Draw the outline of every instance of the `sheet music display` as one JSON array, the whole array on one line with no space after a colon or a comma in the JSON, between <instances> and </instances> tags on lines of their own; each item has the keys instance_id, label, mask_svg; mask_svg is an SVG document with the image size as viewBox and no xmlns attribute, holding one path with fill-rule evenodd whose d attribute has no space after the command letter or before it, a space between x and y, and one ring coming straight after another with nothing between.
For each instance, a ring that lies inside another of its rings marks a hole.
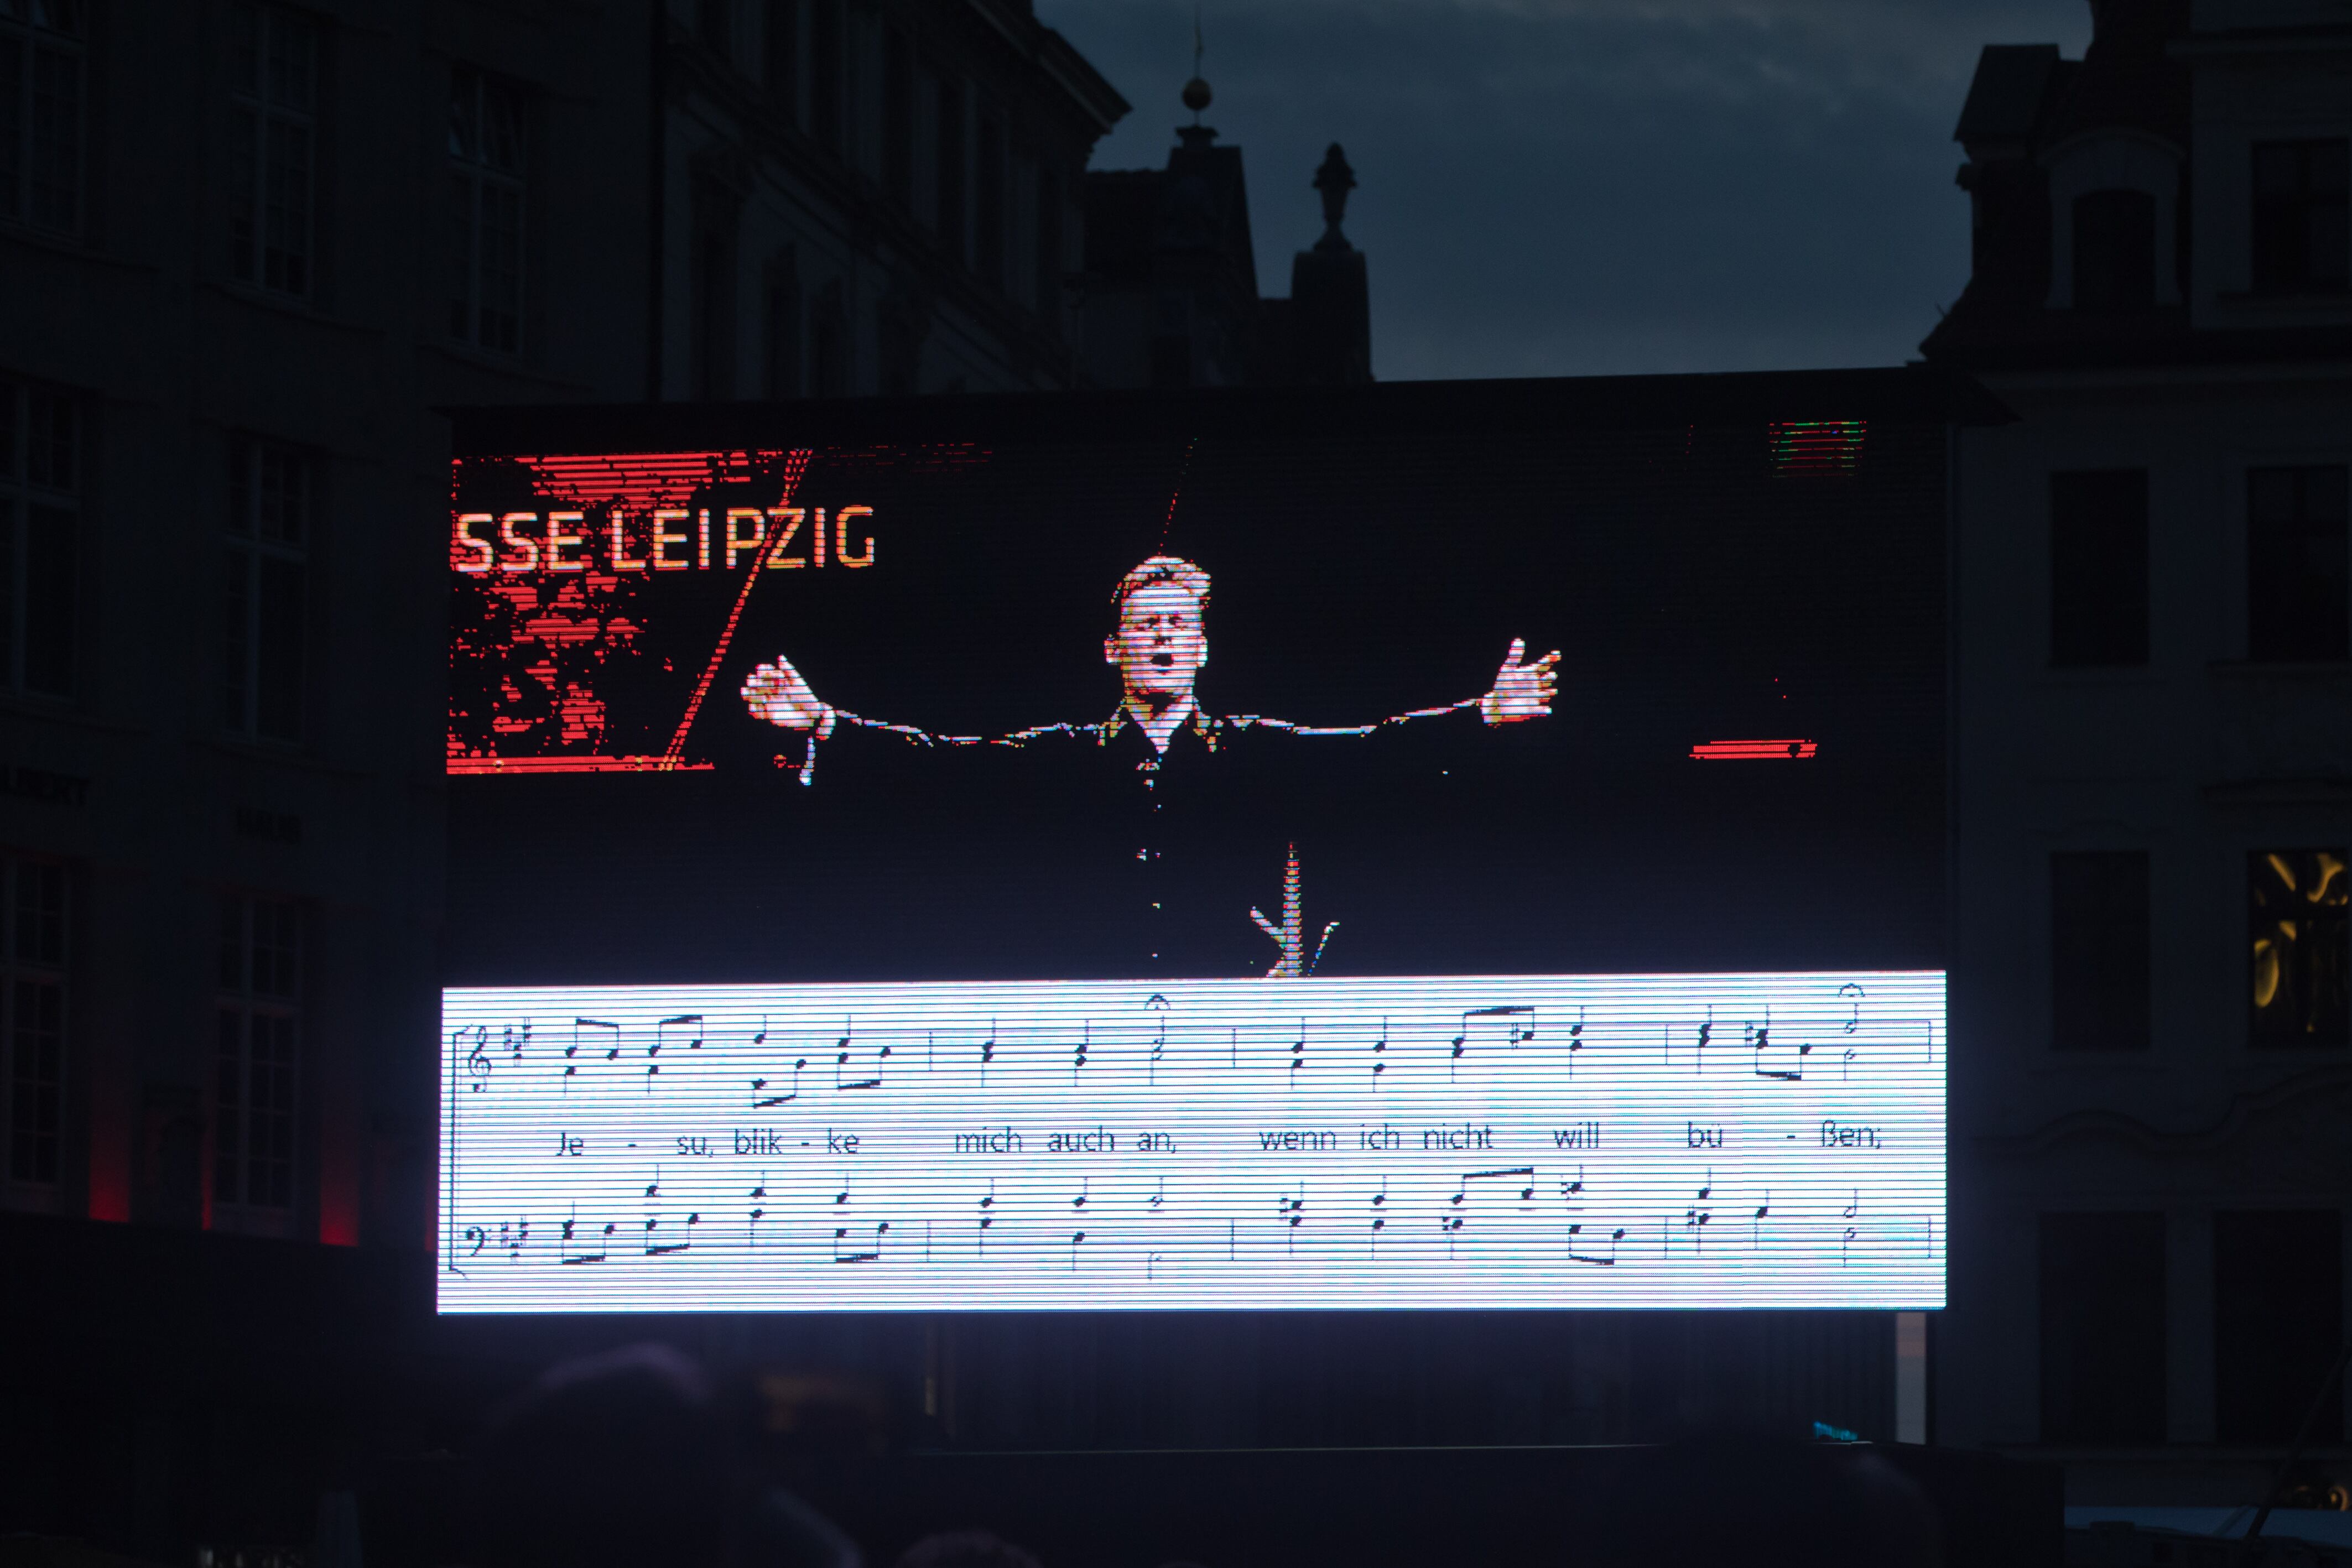
<instances>
[{"instance_id":1,"label":"sheet music display","mask_svg":"<svg viewBox=\"0 0 2352 1568\"><path fill-rule=\"evenodd\" d=\"M1944 978L1918 972L1320 978L1108 982L459 988L445 993L439 1308L443 1312L1441 1308L1940 1308L1945 1291Z\"/></svg>"}]
</instances>

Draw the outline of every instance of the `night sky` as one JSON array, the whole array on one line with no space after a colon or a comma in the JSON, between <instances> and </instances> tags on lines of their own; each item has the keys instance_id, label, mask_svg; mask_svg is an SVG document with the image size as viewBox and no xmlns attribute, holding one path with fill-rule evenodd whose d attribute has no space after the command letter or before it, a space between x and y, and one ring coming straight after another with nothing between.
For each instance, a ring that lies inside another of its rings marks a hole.
<instances>
[{"instance_id":1,"label":"night sky","mask_svg":"<svg viewBox=\"0 0 2352 1568\"><path fill-rule=\"evenodd\" d=\"M1967 277L1968 203L1951 179L1962 154L1949 138L1982 44L2051 41L2078 57L2091 25L2084 0L1207 0L1202 70L1217 95L1204 120L1244 149L1262 291L1287 295L1290 256L1321 232L1311 174L1330 141L1342 141L1360 182L1345 227L1370 265L1374 374L1381 379L1690 371L1891 364L1908 359ZM1192 68L1192 0L1037 0L1037 8L1138 107L1097 147L1094 168L1158 166L1186 115L1176 98Z\"/></svg>"}]
</instances>

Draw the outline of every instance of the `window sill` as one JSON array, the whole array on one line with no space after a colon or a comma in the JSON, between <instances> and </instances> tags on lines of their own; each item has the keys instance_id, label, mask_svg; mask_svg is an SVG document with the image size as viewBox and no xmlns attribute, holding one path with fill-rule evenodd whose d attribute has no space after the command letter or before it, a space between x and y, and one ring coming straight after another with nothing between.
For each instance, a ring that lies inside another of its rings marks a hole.
<instances>
[{"instance_id":1,"label":"window sill","mask_svg":"<svg viewBox=\"0 0 2352 1568\"><path fill-rule=\"evenodd\" d=\"M425 349L450 362L474 370L535 382L541 384L591 393L601 392L595 382L553 372L531 365L520 357L499 354L446 339L432 339L423 345Z\"/></svg>"},{"instance_id":2,"label":"window sill","mask_svg":"<svg viewBox=\"0 0 2352 1568\"><path fill-rule=\"evenodd\" d=\"M257 286L210 279L206 287L222 298L284 318L350 333L382 339L385 334L384 329L375 325L336 317L322 311L312 298L274 293Z\"/></svg>"},{"instance_id":3,"label":"window sill","mask_svg":"<svg viewBox=\"0 0 2352 1568\"><path fill-rule=\"evenodd\" d=\"M2297 661L2261 661L2243 659L2210 661L2207 666L2209 672L2218 677L2235 679L2281 679L2296 680L2337 679L2352 674L2352 659Z\"/></svg>"},{"instance_id":4,"label":"window sill","mask_svg":"<svg viewBox=\"0 0 2352 1568\"><path fill-rule=\"evenodd\" d=\"M95 248L81 237L16 221L0 221L0 235L26 248L47 252L70 259L158 275L164 269L157 263L121 256Z\"/></svg>"}]
</instances>

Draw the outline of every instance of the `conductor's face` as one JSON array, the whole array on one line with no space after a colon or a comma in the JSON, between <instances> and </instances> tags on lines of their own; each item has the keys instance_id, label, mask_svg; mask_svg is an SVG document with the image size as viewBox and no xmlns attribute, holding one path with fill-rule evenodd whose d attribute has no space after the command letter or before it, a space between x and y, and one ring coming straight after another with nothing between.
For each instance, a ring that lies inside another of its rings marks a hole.
<instances>
[{"instance_id":1,"label":"conductor's face","mask_svg":"<svg viewBox=\"0 0 2352 1568\"><path fill-rule=\"evenodd\" d=\"M1106 662L1119 667L1127 695L1162 703L1190 695L1197 672L1206 664L1207 651L1199 600L1185 589L1171 584L1154 584L1135 590L1122 602L1118 630L1104 642Z\"/></svg>"}]
</instances>

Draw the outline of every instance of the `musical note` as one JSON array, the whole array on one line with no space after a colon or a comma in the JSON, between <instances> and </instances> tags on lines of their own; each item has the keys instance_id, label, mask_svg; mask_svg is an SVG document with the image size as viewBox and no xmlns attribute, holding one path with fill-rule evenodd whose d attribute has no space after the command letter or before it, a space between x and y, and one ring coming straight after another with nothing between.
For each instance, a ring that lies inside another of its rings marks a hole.
<instances>
[{"instance_id":1,"label":"musical note","mask_svg":"<svg viewBox=\"0 0 2352 1568\"><path fill-rule=\"evenodd\" d=\"M1851 1010L1849 1019L1843 1024L1843 1032L1850 1035L1857 1031L1859 1025L1859 1003L1865 994L1864 988L1858 983L1849 982L1838 988L1837 996L1850 999Z\"/></svg>"},{"instance_id":2,"label":"musical note","mask_svg":"<svg viewBox=\"0 0 2352 1568\"><path fill-rule=\"evenodd\" d=\"M1082 1177L1081 1190L1070 1202L1074 1210L1083 1210L1088 1201L1090 1186L1090 1177Z\"/></svg>"},{"instance_id":3,"label":"musical note","mask_svg":"<svg viewBox=\"0 0 2352 1568\"><path fill-rule=\"evenodd\" d=\"M1764 1194L1764 1202L1755 1209L1751 1221L1751 1249L1760 1248L1760 1221L1769 1214L1770 1194L1769 1187Z\"/></svg>"},{"instance_id":4,"label":"musical note","mask_svg":"<svg viewBox=\"0 0 2352 1568\"><path fill-rule=\"evenodd\" d=\"M1568 1048L1568 1076L1572 1080L1574 1075L1576 1053L1583 1050L1585 1042L1581 1038L1585 1028L1585 1009L1580 1006L1577 1021L1569 1029Z\"/></svg>"},{"instance_id":5,"label":"musical note","mask_svg":"<svg viewBox=\"0 0 2352 1568\"><path fill-rule=\"evenodd\" d=\"M1694 1072L1704 1074L1704 1051L1710 1042L1713 1025L1712 1015L1712 1004L1707 1009L1708 1017L1698 1029L1694 1055Z\"/></svg>"},{"instance_id":6,"label":"musical note","mask_svg":"<svg viewBox=\"0 0 2352 1568\"><path fill-rule=\"evenodd\" d=\"M1374 1060L1370 1071L1376 1087L1381 1075L1387 1070L1388 1062L1383 1059L1388 1049L1389 1019L1384 1016L1381 1020L1381 1038L1370 1047Z\"/></svg>"},{"instance_id":7,"label":"musical note","mask_svg":"<svg viewBox=\"0 0 2352 1568\"><path fill-rule=\"evenodd\" d=\"M1705 1184L1697 1190L1694 1201L1685 1210L1683 1228L1691 1235L1695 1248L1703 1250L1704 1227L1711 1220L1711 1209L1699 1207L1710 1199L1712 1189L1712 1172L1709 1166Z\"/></svg>"},{"instance_id":8,"label":"musical note","mask_svg":"<svg viewBox=\"0 0 2352 1568\"><path fill-rule=\"evenodd\" d=\"M800 1093L800 1074L807 1065L807 1058L796 1059L792 1069L791 1089L786 1092L770 1095L763 1092L771 1087L771 1080L764 1077L751 1080L753 1109L769 1109L796 1101Z\"/></svg>"},{"instance_id":9,"label":"musical note","mask_svg":"<svg viewBox=\"0 0 2352 1568\"><path fill-rule=\"evenodd\" d=\"M1305 1065L1307 1043L1307 1020L1301 1017L1298 1025L1297 1035L1289 1047L1290 1053L1289 1069L1291 1082L1295 1084L1297 1081L1296 1075Z\"/></svg>"},{"instance_id":10,"label":"musical note","mask_svg":"<svg viewBox=\"0 0 2352 1568\"><path fill-rule=\"evenodd\" d=\"M1451 1040L1450 1064L1461 1062L1470 1046L1483 1038L1500 1032L1507 1049L1515 1049L1520 1042L1536 1039L1536 1009L1531 1006L1507 1005L1466 1009L1461 1015L1461 1031Z\"/></svg>"},{"instance_id":11,"label":"musical note","mask_svg":"<svg viewBox=\"0 0 2352 1568\"><path fill-rule=\"evenodd\" d=\"M1522 1203L1531 1200L1535 1186L1535 1168L1531 1166L1466 1173L1461 1179L1462 1191L1457 1193L1454 1202L1462 1202L1472 1182L1523 1178L1518 1196Z\"/></svg>"},{"instance_id":12,"label":"musical note","mask_svg":"<svg viewBox=\"0 0 2352 1568\"><path fill-rule=\"evenodd\" d=\"M845 1021L843 1034L835 1040L836 1057L835 1087L836 1091L854 1091L880 1088L883 1082L882 1063L890 1057L893 1049L887 1044L879 1048L875 1058L871 1076L851 1077L849 1065L853 1052L854 1019Z\"/></svg>"},{"instance_id":13,"label":"musical note","mask_svg":"<svg viewBox=\"0 0 2352 1568\"><path fill-rule=\"evenodd\" d=\"M646 1093L650 1092L653 1079L660 1072L660 1063L653 1059L658 1057L667 1042L667 1031L676 1027L691 1026L695 1037L688 1042L688 1050L699 1050L703 1043L702 1028L704 1020L701 1014L674 1016L657 1020L656 1027L656 1039L647 1051L648 1063L645 1086Z\"/></svg>"},{"instance_id":14,"label":"musical note","mask_svg":"<svg viewBox=\"0 0 2352 1568\"><path fill-rule=\"evenodd\" d=\"M1851 1202L1843 1209L1843 1218L1848 1222L1843 1228L1840 1260L1841 1268L1846 1265L1851 1246L1857 1235L1857 1221L1862 1206L1858 1189L1853 1190Z\"/></svg>"},{"instance_id":15,"label":"musical note","mask_svg":"<svg viewBox=\"0 0 2352 1568\"><path fill-rule=\"evenodd\" d=\"M1617 1248L1628 1233L1625 1228L1618 1227L1607 1238L1608 1253L1605 1257L1577 1250L1580 1245L1588 1245L1576 1239L1583 1230L1581 1223L1569 1226L1570 1242L1565 1255L1570 1261L1604 1267L1614 1267L1617 1261Z\"/></svg>"},{"instance_id":16,"label":"musical note","mask_svg":"<svg viewBox=\"0 0 2352 1568\"><path fill-rule=\"evenodd\" d=\"M980 1074L982 1085L985 1088L989 1066L993 1062L997 1049L997 1020L992 1017L989 1038L982 1044L980 1059Z\"/></svg>"},{"instance_id":17,"label":"musical note","mask_svg":"<svg viewBox=\"0 0 2352 1568\"><path fill-rule=\"evenodd\" d=\"M996 1178L991 1177L988 1191L978 1202L981 1217L978 1222L977 1240L980 1252L985 1253L986 1232L993 1226L995 1217L991 1211L996 1202Z\"/></svg>"},{"instance_id":18,"label":"musical note","mask_svg":"<svg viewBox=\"0 0 2352 1568\"><path fill-rule=\"evenodd\" d=\"M1769 1043L1770 1026L1768 1009L1766 1023L1760 1028L1752 1024L1748 1026L1749 1042L1753 1049L1752 1070L1756 1077L1790 1082L1801 1082L1803 1077L1804 1059L1814 1049L1810 1042L1795 1046L1791 1065L1779 1070L1767 1068L1765 1053Z\"/></svg>"},{"instance_id":19,"label":"musical note","mask_svg":"<svg viewBox=\"0 0 2352 1568\"><path fill-rule=\"evenodd\" d=\"M1087 1055L1090 1039L1090 1023L1082 1023L1082 1038L1076 1050L1072 1070L1072 1082L1075 1087L1079 1082L1079 1075L1087 1064Z\"/></svg>"},{"instance_id":20,"label":"musical note","mask_svg":"<svg viewBox=\"0 0 2352 1568\"><path fill-rule=\"evenodd\" d=\"M1069 1270L1076 1272L1078 1247L1086 1241L1087 1233L1082 1229L1073 1233L1070 1241Z\"/></svg>"},{"instance_id":21,"label":"musical note","mask_svg":"<svg viewBox=\"0 0 2352 1568\"><path fill-rule=\"evenodd\" d=\"M871 1241L866 1241L863 1227L840 1226L835 1228L832 1260L837 1264L855 1264L878 1261L882 1258L884 1238L891 1228L890 1221L884 1220L874 1225ZM853 1229L856 1230L858 1239L855 1243L850 1240Z\"/></svg>"},{"instance_id":22,"label":"musical note","mask_svg":"<svg viewBox=\"0 0 2352 1568\"><path fill-rule=\"evenodd\" d=\"M609 1030L603 1060L616 1061L620 1051L621 1027L617 1022L584 1018L574 1018L572 1042L563 1052L565 1065L561 1080L562 1091L568 1095L569 1085L578 1075L583 1060L594 1060L597 1042L593 1037L583 1041L582 1030ZM589 1052L585 1059L582 1054L584 1048Z\"/></svg>"},{"instance_id":23,"label":"musical note","mask_svg":"<svg viewBox=\"0 0 2352 1568\"><path fill-rule=\"evenodd\" d=\"M747 1246L755 1251L758 1245L758 1227L766 1217L765 1202L768 1197L766 1173L762 1172L758 1185L748 1195L755 1206L750 1211L747 1230Z\"/></svg>"},{"instance_id":24,"label":"musical note","mask_svg":"<svg viewBox=\"0 0 2352 1568\"><path fill-rule=\"evenodd\" d=\"M1159 1021L1158 1034L1151 1048L1149 1058L1148 1081L1156 1087L1157 1069L1165 1056L1167 1021L1164 1016Z\"/></svg>"},{"instance_id":25,"label":"musical note","mask_svg":"<svg viewBox=\"0 0 2352 1568\"><path fill-rule=\"evenodd\" d=\"M1304 1218L1305 1195L1305 1184L1302 1179L1296 1187L1293 1195L1286 1196L1277 1195L1277 1215L1285 1219L1285 1235L1287 1247L1295 1254L1296 1234Z\"/></svg>"},{"instance_id":26,"label":"musical note","mask_svg":"<svg viewBox=\"0 0 2352 1568\"><path fill-rule=\"evenodd\" d=\"M688 1232L685 1239L675 1241L657 1241L659 1216L648 1217L646 1222L646 1242L644 1250L647 1256L659 1256L677 1254L689 1250L692 1245L693 1228L698 1227L701 1219L698 1212L690 1213L686 1222Z\"/></svg>"},{"instance_id":27,"label":"musical note","mask_svg":"<svg viewBox=\"0 0 2352 1568\"><path fill-rule=\"evenodd\" d=\"M502 1047L508 1051L510 1067L519 1068L530 1039L531 1025L526 1020L519 1030L511 1023L502 1029Z\"/></svg>"},{"instance_id":28,"label":"musical note","mask_svg":"<svg viewBox=\"0 0 2352 1568\"><path fill-rule=\"evenodd\" d=\"M529 1221L527 1218L515 1222L500 1222L499 1245L505 1250L510 1262L517 1260L528 1242Z\"/></svg>"},{"instance_id":29,"label":"musical note","mask_svg":"<svg viewBox=\"0 0 2352 1568\"><path fill-rule=\"evenodd\" d=\"M608 1260L613 1239L617 1230L617 1222L606 1222L595 1235L595 1251L573 1250L579 1222L574 1204L570 1217L563 1221L559 1240L559 1264L563 1265L581 1265L604 1262Z\"/></svg>"},{"instance_id":30,"label":"musical note","mask_svg":"<svg viewBox=\"0 0 2352 1568\"><path fill-rule=\"evenodd\" d=\"M1378 1257L1378 1244L1388 1224L1385 1209L1389 1200L1389 1179L1384 1176L1379 1192L1370 1197L1370 1205L1373 1212L1370 1224L1370 1244L1374 1257Z\"/></svg>"},{"instance_id":31,"label":"musical note","mask_svg":"<svg viewBox=\"0 0 2352 1568\"><path fill-rule=\"evenodd\" d=\"M1166 1195L1166 1176L1160 1177L1158 1186L1147 1205L1148 1213L1157 1215L1162 1208Z\"/></svg>"}]
</instances>

